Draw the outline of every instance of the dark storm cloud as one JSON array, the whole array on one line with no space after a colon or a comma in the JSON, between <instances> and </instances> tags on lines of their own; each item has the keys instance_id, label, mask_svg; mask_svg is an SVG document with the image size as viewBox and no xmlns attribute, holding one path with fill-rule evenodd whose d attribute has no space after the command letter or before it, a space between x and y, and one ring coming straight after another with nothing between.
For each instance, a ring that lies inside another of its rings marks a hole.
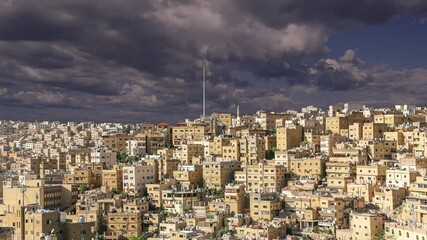
<instances>
[{"instance_id":1,"label":"dark storm cloud","mask_svg":"<svg viewBox=\"0 0 427 240\"><path fill-rule=\"evenodd\" d=\"M353 89L370 89L376 87L382 76L376 69L363 69L363 60L357 59L355 51L349 50L339 59L328 59L327 38L335 32L352 26L379 24L401 14L427 12L424 1L370 0L355 1L345 0L317 1L299 0L240 0L236 1L162 0L156 1L66 0L12 1L0 1L0 87L2 91L2 106L12 103L30 106L34 102L34 112L46 106L82 108L79 113L91 120L94 116L84 109L90 106L98 111L97 118L140 120L157 120L175 115L173 119L192 116L201 110L200 71L203 62L208 66L209 106L211 111L234 110L236 104L244 104L249 111L266 106L282 108L301 104L290 97L294 92L311 93L318 91L345 91ZM308 58L319 60L312 66L303 63ZM400 75L387 67L389 74Z\"/></svg>"}]
</instances>

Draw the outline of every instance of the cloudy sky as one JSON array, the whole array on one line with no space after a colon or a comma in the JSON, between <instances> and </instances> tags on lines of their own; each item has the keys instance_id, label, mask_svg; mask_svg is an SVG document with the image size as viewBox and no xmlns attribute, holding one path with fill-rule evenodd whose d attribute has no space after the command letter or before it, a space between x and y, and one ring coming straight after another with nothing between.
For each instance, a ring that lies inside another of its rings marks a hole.
<instances>
[{"instance_id":1,"label":"cloudy sky","mask_svg":"<svg viewBox=\"0 0 427 240\"><path fill-rule=\"evenodd\" d=\"M262 0L131 0L123 1L101 0L40 0L36 1L2 0L0 4L0 119L123 122L161 121L176 122L182 119L198 117L202 113L201 67L204 62L208 69L207 111L234 112L238 104L243 112L253 112L259 109L279 111L309 105L325 106L334 102L359 102L374 106L391 106L398 103L427 105L427 4L425 0Z\"/></svg>"}]
</instances>

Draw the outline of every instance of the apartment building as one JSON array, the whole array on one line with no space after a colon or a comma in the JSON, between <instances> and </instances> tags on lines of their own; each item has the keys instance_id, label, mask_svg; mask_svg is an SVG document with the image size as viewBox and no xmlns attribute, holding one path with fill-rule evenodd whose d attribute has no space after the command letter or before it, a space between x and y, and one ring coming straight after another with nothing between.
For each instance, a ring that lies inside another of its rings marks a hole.
<instances>
[{"instance_id":1,"label":"apartment building","mask_svg":"<svg viewBox=\"0 0 427 240\"><path fill-rule=\"evenodd\" d=\"M131 239L133 237L139 237L142 233L142 213L137 210L136 211L120 212L108 212L107 219L108 219L107 224L107 230L104 237L105 240L127 239Z\"/></svg>"},{"instance_id":2,"label":"apartment building","mask_svg":"<svg viewBox=\"0 0 427 240\"><path fill-rule=\"evenodd\" d=\"M209 161L203 162L203 176L204 186L211 189L218 189L220 190L224 188L226 184L232 182L234 178L234 172L240 170L241 162L233 160L229 161L227 159L223 159L217 158L216 161Z\"/></svg>"},{"instance_id":3,"label":"apartment building","mask_svg":"<svg viewBox=\"0 0 427 240\"><path fill-rule=\"evenodd\" d=\"M111 135L106 135L102 136L102 145L115 152L125 152L127 148L127 142L134 139L134 137L133 135L121 134L115 134Z\"/></svg>"},{"instance_id":4,"label":"apartment building","mask_svg":"<svg viewBox=\"0 0 427 240\"><path fill-rule=\"evenodd\" d=\"M376 183L381 183L379 184L385 183L386 179L386 172L389 168L388 166L376 165L358 165L356 168L356 175L357 181L361 182L362 183L371 183L375 184Z\"/></svg>"},{"instance_id":5,"label":"apartment building","mask_svg":"<svg viewBox=\"0 0 427 240\"><path fill-rule=\"evenodd\" d=\"M178 145L174 150L173 158L175 159L179 159L182 164L193 164L192 160L194 159L192 158L203 158L204 156L204 146L200 144L185 144L183 145Z\"/></svg>"},{"instance_id":6,"label":"apartment building","mask_svg":"<svg viewBox=\"0 0 427 240\"><path fill-rule=\"evenodd\" d=\"M189 141L200 141L205 137L209 135L208 130L208 129L204 124L190 123L182 123L180 124L175 125L177 126L172 127L172 144L175 146L185 144Z\"/></svg>"},{"instance_id":7,"label":"apartment building","mask_svg":"<svg viewBox=\"0 0 427 240\"><path fill-rule=\"evenodd\" d=\"M303 126L297 125L296 126L287 128L288 127L281 127L276 129L277 144L277 148L282 151L297 147L299 147L304 138Z\"/></svg>"},{"instance_id":8,"label":"apartment building","mask_svg":"<svg viewBox=\"0 0 427 240\"><path fill-rule=\"evenodd\" d=\"M350 213L350 228L352 232L352 239L357 240L370 240L377 236L381 235L384 230L384 216L375 214L363 213Z\"/></svg>"},{"instance_id":9,"label":"apartment building","mask_svg":"<svg viewBox=\"0 0 427 240\"><path fill-rule=\"evenodd\" d=\"M102 172L102 183L103 185L107 185L110 189L110 190L114 190L118 192L122 192L123 190L123 173L122 166L120 165L114 165L111 170L103 169Z\"/></svg>"},{"instance_id":10,"label":"apartment building","mask_svg":"<svg viewBox=\"0 0 427 240\"><path fill-rule=\"evenodd\" d=\"M235 171L235 181L246 186L246 191L251 193L270 192L280 192L281 188L285 186L285 180L286 170L285 166L281 165L276 165L272 162L267 161L263 161L257 164L253 164L244 166L242 171Z\"/></svg>"},{"instance_id":11,"label":"apartment building","mask_svg":"<svg viewBox=\"0 0 427 240\"><path fill-rule=\"evenodd\" d=\"M256 135L252 135L239 139L240 145L240 161L243 163L256 163L260 160L265 159L266 154L265 149L265 140L263 137Z\"/></svg>"},{"instance_id":12,"label":"apartment building","mask_svg":"<svg viewBox=\"0 0 427 240\"><path fill-rule=\"evenodd\" d=\"M345 136L349 135L348 134L348 125L349 127L348 118L345 116L335 116L333 117L326 117L325 122L325 131L328 132L328 130L333 134L337 134ZM345 131L347 131L347 135L344 134Z\"/></svg>"},{"instance_id":13,"label":"apartment building","mask_svg":"<svg viewBox=\"0 0 427 240\"><path fill-rule=\"evenodd\" d=\"M386 171L386 186L391 187L398 187L403 188L408 187L412 184L411 183L415 182L417 177L421 174L417 171L406 170L398 169L389 169L387 170Z\"/></svg>"},{"instance_id":14,"label":"apartment building","mask_svg":"<svg viewBox=\"0 0 427 240\"><path fill-rule=\"evenodd\" d=\"M308 178L321 178L325 173L325 165L327 158L326 158L322 156L317 156L319 157L297 158L291 158L289 162L288 170L290 174L291 177Z\"/></svg>"},{"instance_id":15,"label":"apartment building","mask_svg":"<svg viewBox=\"0 0 427 240\"><path fill-rule=\"evenodd\" d=\"M156 171L155 166L151 165L147 165L141 164L143 165L123 166L123 191L124 191L131 196L135 196L143 194L147 184L157 183L156 175Z\"/></svg>"},{"instance_id":16,"label":"apartment building","mask_svg":"<svg viewBox=\"0 0 427 240\"><path fill-rule=\"evenodd\" d=\"M265 221L270 221L274 218L278 216L280 211L282 208L282 200L278 197L277 193L250 193L250 215L253 220L262 222Z\"/></svg>"}]
</instances>

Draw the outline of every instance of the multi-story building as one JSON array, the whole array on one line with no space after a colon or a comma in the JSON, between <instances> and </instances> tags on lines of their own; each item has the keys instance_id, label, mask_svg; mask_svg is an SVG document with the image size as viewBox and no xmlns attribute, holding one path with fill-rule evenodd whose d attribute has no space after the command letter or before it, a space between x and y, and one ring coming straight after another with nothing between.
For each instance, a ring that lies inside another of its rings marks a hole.
<instances>
[{"instance_id":1,"label":"multi-story building","mask_svg":"<svg viewBox=\"0 0 427 240\"><path fill-rule=\"evenodd\" d=\"M236 214L240 214L244 213L244 210L246 202L246 193L244 185L230 185L230 184L225 187L224 198L224 200L225 204L229 206L229 211L232 213Z\"/></svg>"},{"instance_id":2,"label":"multi-story building","mask_svg":"<svg viewBox=\"0 0 427 240\"><path fill-rule=\"evenodd\" d=\"M288 169L289 172L291 177L297 177L310 178L308 177L316 178L320 178L324 175L325 171L325 165L327 158L318 156L320 157L298 158L291 158L289 162Z\"/></svg>"},{"instance_id":3,"label":"multi-story building","mask_svg":"<svg viewBox=\"0 0 427 240\"><path fill-rule=\"evenodd\" d=\"M102 136L102 145L113 151L118 152L125 152L127 148L127 142L134 139L134 137L133 135L121 134L115 134L113 135L108 135Z\"/></svg>"},{"instance_id":4,"label":"multi-story building","mask_svg":"<svg viewBox=\"0 0 427 240\"><path fill-rule=\"evenodd\" d=\"M135 211L121 212L109 212L107 216L107 230L105 234L104 239L109 240L121 239L125 238L126 239L130 239L133 237L139 237L142 233L142 213L136 209Z\"/></svg>"},{"instance_id":5,"label":"multi-story building","mask_svg":"<svg viewBox=\"0 0 427 240\"><path fill-rule=\"evenodd\" d=\"M378 139L383 139L384 137L384 133L388 131L388 127L386 124L378 123L364 123L363 128L363 139L367 140Z\"/></svg>"},{"instance_id":6,"label":"multi-story building","mask_svg":"<svg viewBox=\"0 0 427 240\"><path fill-rule=\"evenodd\" d=\"M417 177L421 174L417 171L410 170L392 169L388 169L390 170L386 170L386 185L389 187L399 187L403 188L408 187L412 184L411 183L415 182Z\"/></svg>"},{"instance_id":7,"label":"multi-story building","mask_svg":"<svg viewBox=\"0 0 427 240\"><path fill-rule=\"evenodd\" d=\"M276 165L272 162L264 161L257 164L248 165L244 166L242 171L235 171L235 181L246 186L246 191L251 193L270 192L280 192L281 188L284 187L285 183L286 168L282 165Z\"/></svg>"},{"instance_id":8,"label":"multi-story building","mask_svg":"<svg viewBox=\"0 0 427 240\"><path fill-rule=\"evenodd\" d=\"M396 222L385 222L384 226L385 232L385 236L388 238L396 240L406 240L410 239L419 240L426 240L427 238L427 230L424 228L418 228L410 225L406 225L400 224Z\"/></svg>"},{"instance_id":9,"label":"multi-story building","mask_svg":"<svg viewBox=\"0 0 427 240\"><path fill-rule=\"evenodd\" d=\"M250 135L252 136L243 137L243 138L239 140L240 144L240 161L243 163L256 163L260 160L265 159L265 140L263 137L256 135Z\"/></svg>"},{"instance_id":10,"label":"multi-story building","mask_svg":"<svg viewBox=\"0 0 427 240\"><path fill-rule=\"evenodd\" d=\"M203 158L204 156L204 146L200 144L186 144L182 145L179 145L175 148L173 157L180 160L182 164L192 164L193 162L192 163L193 158Z\"/></svg>"},{"instance_id":11,"label":"multi-story building","mask_svg":"<svg viewBox=\"0 0 427 240\"><path fill-rule=\"evenodd\" d=\"M180 165L178 170L174 171L173 174L174 178L179 182L180 182L183 188L191 190L191 189L195 189L202 186L203 184L203 170L202 165Z\"/></svg>"},{"instance_id":12,"label":"multi-story building","mask_svg":"<svg viewBox=\"0 0 427 240\"><path fill-rule=\"evenodd\" d=\"M115 164L117 160L116 155L117 157L116 152L106 149L96 149L95 151L91 152L91 162L95 164L102 164L107 166L110 167Z\"/></svg>"},{"instance_id":13,"label":"multi-story building","mask_svg":"<svg viewBox=\"0 0 427 240\"><path fill-rule=\"evenodd\" d=\"M363 213L351 213L350 216L351 220L350 221L350 228L352 231L352 239L357 240L370 240L375 237L379 237L383 233L384 229L384 216L375 214Z\"/></svg>"},{"instance_id":14,"label":"multi-story building","mask_svg":"<svg viewBox=\"0 0 427 240\"><path fill-rule=\"evenodd\" d=\"M404 188L398 188L380 187L375 190L374 197L372 201L377 206L384 211L391 211L400 205L407 195L407 190Z\"/></svg>"},{"instance_id":15,"label":"multi-story building","mask_svg":"<svg viewBox=\"0 0 427 240\"><path fill-rule=\"evenodd\" d=\"M234 172L241 169L241 162L233 160L231 160L216 158L216 161L209 161L203 162L203 176L204 186L211 189L216 189L223 190L226 184L232 182L234 179Z\"/></svg>"},{"instance_id":16,"label":"multi-story building","mask_svg":"<svg viewBox=\"0 0 427 240\"><path fill-rule=\"evenodd\" d=\"M141 165L123 166L123 191L132 196L135 196L143 194L147 184L157 183L156 174L156 166L143 164Z\"/></svg>"},{"instance_id":17,"label":"multi-story building","mask_svg":"<svg viewBox=\"0 0 427 240\"><path fill-rule=\"evenodd\" d=\"M174 146L185 144L189 141L200 141L207 136L208 136L208 129L204 124L194 123L183 123L179 124L175 125L177 126L172 127L172 142Z\"/></svg>"},{"instance_id":18,"label":"multi-story building","mask_svg":"<svg viewBox=\"0 0 427 240\"><path fill-rule=\"evenodd\" d=\"M343 131L346 130L348 135L348 125L349 127L348 118L345 116L335 116L333 117L326 117L325 124L325 130L326 132L330 131L329 133L337 134L345 136L347 135L343 135Z\"/></svg>"},{"instance_id":19,"label":"multi-story building","mask_svg":"<svg viewBox=\"0 0 427 240\"><path fill-rule=\"evenodd\" d=\"M111 190L115 190L118 192L122 192L123 190L123 173L122 166L120 165L114 165L112 169L110 170L103 169L102 172L102 183L103 185L107 185Z\"/></svg>"},{"instance_id":20,"label":"multi-story building","mask_svg":"<svg viewBox=\"0 0 427 240\"><path fill-rule=\"evenodd\" d=\"M361 182L362 183L381 183L379 184L385 183L386 179L386 172L389 168L388 166L376 165L358 165L356 168L356 175L357 181Z\"/></svg>"},{"instance_id":21,"label":"multi-story building","mask_svg":"<svg viewBox=\"0 0 427 240\"><path fill-rule=\"evenodd\" d=\"M276 139L278 149L284 151L295 147L299 147L301 143L303 140L303 127L298 125L295 126L290 128L284 127L277 128L276 131L277 141Z\"/></svg>"},{"instance_id":22,"label":"multi-story building","mask_svg":"<svg viewBox=\"0 0 427 240\"><path fill-rule=\"evenodd\" d=\"M278 197L277 193L250 193L250 215L253 220L262 222L265 221L270 221L274 219L272 218L278 217L279 213L282 208L282 200Z\"/></svg>"}]
</instances>

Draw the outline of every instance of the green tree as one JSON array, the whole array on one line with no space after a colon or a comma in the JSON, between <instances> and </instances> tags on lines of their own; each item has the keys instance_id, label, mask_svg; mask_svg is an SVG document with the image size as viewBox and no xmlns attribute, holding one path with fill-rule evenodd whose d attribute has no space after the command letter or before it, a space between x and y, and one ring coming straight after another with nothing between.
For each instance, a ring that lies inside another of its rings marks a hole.
<instances>
[{"instance_id":1,"label":"green tree","mask_svg":"<svg viewBox=\"0 0 427 240\"><path fill-rule=\"evenodd\" d=\"M224 235L230 232L228 228L221 228L216 234L216 238L220 238Z\"/></svg>"},{"instance_id":2,"label":"green tree","mask_svg":"<svg viewBox=\"0 0 427 240\"><path fill-rule=\"evenodd\" d=\"M104 234L102 234L96 233L95 236L95 240L104 240Z\"/></svg>"},{"instance_id":3,"label":"green tree","mask_svg":"<svg viewBox=\"0 0 427 240\"><path fill-rule=\"evenodd\" d=\"M131 240L147 240L148 238L144 232L142 235L137 237L138 236L133 236L132 235Z\"/></svg>"},{"instance_id":4,"label":"green tree","mask_svg":"<svg viewBox=\"0 0 427 240\"><path fill-rule=\"evenodd\" d=\"M104 240L104 235L102 234L96 233L95 238L95 240Z\"/></svg>"},{"instance_id":5,"label":"green tree","mask_svg":"<svg viewBox=\"0 0 427 240\"><path fill-rule=\"evenodd\" d=\"M371 240L387 240L392 239L391 237L387 237L383 231L382 233L381 233L378 235L372 237Z\"/></svg>"},{"instance_id":6,"label":"green tree","mask_svg":"<svg viewBox=\"0 0 427 240\"><path fill-rule=\"evenodd\" d=\"M124 151L122 152L117 152L116 154L117 162L122 163L127 163L132 164L135 159L134 157L129 155L125 152Z\"/></svg>"},{"instance_id":7,"label":"green tree","mask_svg":"<svg viewBox=\"0 0 427 240\"><path fill-rule=\"evenodd\" d=\"M87 184L84 184L80 186L80 194L84 194L85 192L89 190L89 188Z\"/></svg>"}]
</instances>

